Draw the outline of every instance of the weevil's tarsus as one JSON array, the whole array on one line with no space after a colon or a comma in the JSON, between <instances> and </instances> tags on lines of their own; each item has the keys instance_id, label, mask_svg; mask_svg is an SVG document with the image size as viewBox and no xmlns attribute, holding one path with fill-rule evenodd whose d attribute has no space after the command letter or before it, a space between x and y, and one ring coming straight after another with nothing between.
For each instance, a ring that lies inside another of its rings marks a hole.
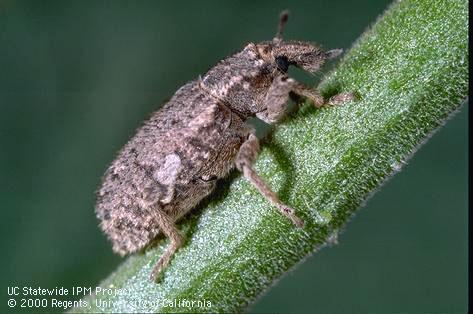
<instances>
[{"instance_id":1,"label":"weevil's tarsus","mask_svg":"<svg viewBox=\"0 0 473 314\"><path fill-rule=\"evenodd\" d=\"M351 92L343 92L333 96L328 99L324 99L318 90L309 87L301 83L297 82L293 85L291 92L291 98L298 103L302 103L300 98L305 99L311 103L314 107L319 108L326 106L334 106L343 104L352 101L356 100L355 94Z\"/></svg>"},{"instance_id":2,"label":"weevil's tarsus","mask_svg":"<svg viewBox=\"0 0 473 314\"><path fill-rule=\"evenodd\" d=\"M356 100L356 96L355 93L351 92L343 92L329 98L327 102L328 105L337 106L335 105L340 105L345 103L354 101Z\"/></svg>"}]
</instances>

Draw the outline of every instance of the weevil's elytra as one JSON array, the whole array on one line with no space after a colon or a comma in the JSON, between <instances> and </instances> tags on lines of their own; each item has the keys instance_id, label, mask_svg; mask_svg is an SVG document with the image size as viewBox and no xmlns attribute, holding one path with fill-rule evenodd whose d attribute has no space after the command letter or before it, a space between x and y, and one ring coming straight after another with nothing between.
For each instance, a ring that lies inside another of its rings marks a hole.
<instances>
[{"instance_id":1,"label":"weevil's elytra","mask_svg":"<svg viewBox=\"0 0 473 314\"><path fill-rule=\"evenodd\" d=\"M257 43L249 43L239 52L221 61L204 75L182 86L163 107L152 115L121 150L106 172L98 196L96 211L101 227L113 244L114 251L122 255L135 252L145 247L161 232L170 239L170 244L153 269L151 277L155 278L170 261L173 255L183 243L183 237L174 224L214 189L218 179L224 177L235 167L286 217L298 227L303 227L303 222L295 213L294 209L283 203L253 168L259 149L259 142L252 128L245 123L247 119L255 116L270 124L278 122L283 116L290 93L306 98L318 107L327 103L319 93L287 76L288 66L295 66L310 72L315 72L323 65L325 60L340 55L340 50L324 51L309 42L282 40L282 33L289 14L282 12L277 34L273 40ZM334 97L332 102L345 101L352 98L350 92Z\"/></svg>"}]
</instances>

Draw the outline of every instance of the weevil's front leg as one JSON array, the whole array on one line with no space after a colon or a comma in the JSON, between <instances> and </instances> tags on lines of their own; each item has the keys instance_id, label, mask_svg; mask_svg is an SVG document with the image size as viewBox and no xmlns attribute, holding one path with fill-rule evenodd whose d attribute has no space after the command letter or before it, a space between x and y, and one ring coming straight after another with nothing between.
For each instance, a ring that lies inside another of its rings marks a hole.
<instances>
[{"instance_id":1,"label":"weevil's front leg","mask_svg":"<svg viewBox=\"0 0 473 314\"><path fill-rule=\"evenodd\" d=\"M291 93L292 92L299 96L303 97L309 100L315 107L319 108L325 105L338 105L349 101L353 101L355 98L354 94L350 92L346 92L338 94L326 100L322 97L318 90L309 87L303 84L298 82L293 82Z\"/></svg>"},{"instance_id":2,"label":"weevil's front leg","mask_svg":"<svg viewBox=\"0 0 473 314\"><path fill-rule=\"evenodd\" d=\"M259 153L259 140L254 134L250 134L248 139L243 144L240 148L235 161L236 166L244 175L258 190L262 195L279 209L281 213L293 222L298 227L302 227L305 222L295 215L295 210L280 201L278 197L256 172L253 167L253 165Z\"/></svg>"},{"instance_id":3,"label":"weevil's front leg","mask_svg":"<svg viewBox=\"0 0 473 314\"><path fill-rule=\"evenodd\" d=\"M271 124L275 123L280 120L285 113L286 105L289 98L289 94L293 88L296 81L291 78L282 75L275 78L272 83L265 97L263 105L264 111L257 113L256 116L267 123Z\"/></svg>"},{"instance_id":4,"label":"weevil's front leg","mask_svg":"<svg viewBox=\"0 0 473 314\"><path fill-rule=\"evenodd\" d=\"M151 280L155 281L162 269L166 267L169 263L172 257L177 250L182 246L184 238L180 233L176 227L174 221L159 208L157 209L150 209L149 211L153 216L160 229L164 234L171 242L157 262L152 271L150 276Z\"/></svg>"}]
</instances>

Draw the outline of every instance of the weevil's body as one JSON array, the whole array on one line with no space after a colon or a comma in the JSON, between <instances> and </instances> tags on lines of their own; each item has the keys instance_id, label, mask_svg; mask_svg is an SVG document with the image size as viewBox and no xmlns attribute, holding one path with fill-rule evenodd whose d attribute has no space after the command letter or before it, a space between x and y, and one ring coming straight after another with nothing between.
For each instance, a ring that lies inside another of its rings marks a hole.
<instances>
[{"instance_id":1,"label":"weevil's body","mask_svg":"<svg viewBox=\"0 0 473 314\"><path fill-rule=\"evenodd\" d=\"M102 227L112 240L115 251L123 255L143 248L160 232L160 228L148 211L156 207L165 213L174 221L183 216L214 189L216 180L226 175L232 167L239 148L248 136L241 118L216 99L204 92L197 81L192 81L182 87L164 107L153 115L121 151L106 173L103 185L99 193L97 212L102 222Z\"/></svg>"},{"instance_id":2,"label":"weevil's body","mask_svg":"<svg viewBox=\"0 0 473 314\"><path fill-rule=\"evenodd\" d=\"M112 241L114 250L123 255L142 249L161 232L171 239L171 244L154 269L153 275L159 272L169 261L173 254L182 244L182 238L173 224L213 190L218 179L226 176L235 165L260 191L264 196L279 208L281 212L301 227L302 222L290 207L283 204L251 167L258 153L258 141L251 128L245 123L246 119L255 115L269 123L277 122L282 116L290 92L306 97L319 106L324 103L323 98L316 92L288 78L286 73L288 65L295 65L310 71L316 71L323 63L326 58L336 55L339 51L324 52L307 42L284 42L277 36L273 41L256 44L250 43L240 52L222 61L208 71L204 76L181 87L164 107L152 115L125 146L106 172L98 196L96 211L104 231ZM281 16L282 25L288 16Z\"/></svg>"}]
</instances>

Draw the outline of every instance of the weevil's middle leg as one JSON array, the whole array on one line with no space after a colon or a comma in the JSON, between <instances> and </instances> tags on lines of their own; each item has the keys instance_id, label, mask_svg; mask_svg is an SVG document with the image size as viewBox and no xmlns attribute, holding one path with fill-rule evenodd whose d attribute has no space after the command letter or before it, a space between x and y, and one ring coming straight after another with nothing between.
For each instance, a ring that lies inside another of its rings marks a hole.
<instances>
[{"instance_id":1,"label":"weevil's middle leg","mask_svg":"<svg viewBox=\"0 0 473 314\"><path fill-rule=\"evenodd\" d=\"M278 197L267 184L256 172L253 167L253 165L259 153L259 140L254 134L250 134L248 139L241 146L235 161L236 166L244 175L258 190L262 195L279 209L281 213L293 222L298 227L302 227L304 223L295 213L295 210L280 201Z\"/></svg>"}]
</instances>

